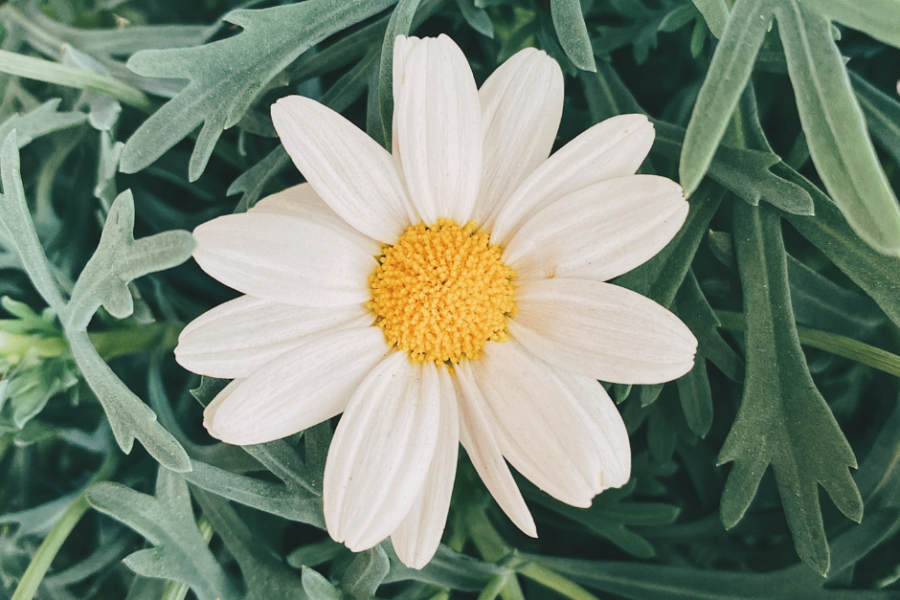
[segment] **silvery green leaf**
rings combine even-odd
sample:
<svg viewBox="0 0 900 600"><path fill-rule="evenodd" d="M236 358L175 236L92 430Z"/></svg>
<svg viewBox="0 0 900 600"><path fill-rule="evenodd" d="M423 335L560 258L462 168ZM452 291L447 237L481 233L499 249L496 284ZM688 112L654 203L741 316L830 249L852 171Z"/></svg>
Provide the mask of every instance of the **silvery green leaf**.
<svg viewBox="0 0 900 600"><path fill-rule="evenodd" d="M457 5L467 24L480 34L493 39L494 35L494 29L490 17L484 9L476 6L473 0L456 0Z"/></svg>
<svg viewBox="0 0 900 600"><path fill-rule="evenodd" d="M358 553L344 573L341 579L340 588L343 592L356 600L371 600L375 598L375 592L389 572L389 561L386 553L379 545L374 548Z"/></svg>
<svg viewBox="0 0 900 600"><path fill-rule="evenodd" d="M560 43L566 54L578 68L587 71L596 71L593 49L582 12L582 6L580 0L551 0L550 4L553 23Z"/></svg>
<svg viewBox="0 0 900 600"><path fill-rule="evenodd" d="M900 102L876 88L855 72L849 71L850 77L858 101L865 115L869 132L875 143L891 155L896 162L900 163Z"/></svg>
<svg viewBox="0 0 900 600"><path fill-rule="evenodd" d="M303 589L310 600L342 600L343 594L323 576L313 569L304 566L302 569L302 583Z"/></svg>
<svg viewBox="0 0 900 600"><path fill-rule="evenodd" d="M47 134L64 129L77 126L85 122L88 117L84 112L57 112L60 99L53 99L47 101L36 108L26 113L14 115L8 118L0 124L0 139L5 140L11 131L15 130L17 134L17 143L19 148L24 147L34 139Z"/></svg>
<svg viewBox="0 0 900 600"><path fill-rule="evenodd" d="M729 10L724 0L692 0L694 5L701 14L713 35L717 38L721 38L728 18Z"/></svg>
<svg viewBox="0 0 900 600"><path fill-rule="evenodd" d="M137 573L146 577L171 579L190 586L200 600L237 600L241 596L213 555L194 521L187 485L180 476L160 467L155 497L140 493L120 484L106 482L94 484L86 492L88 502L96 509L120 521L146 538L154 547L133 553L124 560L125 564Z"/></svg>
<svg viewBox="0 0 900 600"><path fill-rule="evenodd" d="M143 123L128 141L122 155L121 170L132 174L148 166L175 144L203 123L190 163L189 179L194 182L202 173L223 130L236 124L262 88L303 52L329 35L375 14L391 5L394 0L368 0L354 4L336 0L313 0L302 3L257 10L238 10L226 15L225 20L243 28L243 33L193 49L150 50L137 53L128 62L129 67L140 75L154 77L185 78L192 80L187 88Z"/></svg>
<svg viewBox="0 0 900 600"><path fill-rule="evenodd" d="M130 191L125 191L116 198L107 217L98 247L76 282L65 318L66 329L84 329L97 309L102 305L112 316L121 319L131 316L133 309L132 297L128 289L128 283L143 275L177 266L189 258L195 246L192 236L187 231L169 231L137 240L133 238L134 214L133 198Z"/></svg>
<svg viewBox="0 0 900 600"><path fill-rule="evenodd" d="M272 554L267 544L258 538L240 518L228 502L217 496L202 490L194 489L193 493L204 514L231 554L238 562L247 587L247 600L269 600L295 598L300 588L306 589L300 576Z"/></svg>

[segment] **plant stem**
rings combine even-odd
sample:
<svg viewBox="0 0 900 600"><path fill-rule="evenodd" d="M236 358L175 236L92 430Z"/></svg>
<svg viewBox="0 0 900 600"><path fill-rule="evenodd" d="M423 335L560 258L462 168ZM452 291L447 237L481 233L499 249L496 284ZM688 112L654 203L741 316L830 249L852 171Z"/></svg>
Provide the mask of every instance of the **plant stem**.
<svg viewBox="0 0 900 600"><path fill-rule="evenodd" d="M545 567L535 564L529 564L517 570L520 574L539 583L544 586L572 600L598 600L598 598L579 585L551 570Z"/></svg>
<svg viewBox="0 0 900 600"><path fill-rule="evenodd" d="M847 337L797 325L797 330L800 342L804 346L819 349L841 357L850 359L895 376L900 377L900 356ZM744 331L746 327L744 314L732 311L716 310L722 329L734 331Z"/></svg>
<svg viewBox="0 0 900 600"><path fill-rule="evenodd" d="M107 479L112 476L118 464L119 457L118 453L114 448L107 456L103 464L78 496L74 499L60 519L53 527L38 549L22 577L13 595L11 600L32 600L59 550L89 507L85 497L85 490L93 483Z"/></svg>

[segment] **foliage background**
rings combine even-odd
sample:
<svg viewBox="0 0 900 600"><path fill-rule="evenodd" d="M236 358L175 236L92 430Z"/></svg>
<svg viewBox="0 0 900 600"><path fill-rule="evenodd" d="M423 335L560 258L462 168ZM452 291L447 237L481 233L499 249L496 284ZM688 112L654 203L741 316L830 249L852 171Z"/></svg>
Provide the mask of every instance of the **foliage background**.
<svg viewBox="0 0 900 600"><path fill-rule="evenodd" d="M896 0L329 0L272 2L109 0L18 0L0 5L0 172L0 296L0 483L0 598L239 599L496 598L867 599L900 598L900 418L896 382L900 372L900 102L900 2ZM212 444L201 428L201 408L225 382L195 378L175 365L170 352L184 323L234 295L190 263L192 227L300 181L274 134L267 108L281 95L304 93L342 112L381 142L389 145L391 39L406 33L451 35L463 48L479 82L521 47L539 46L560 62L566 74L566 104L557 147L604 117L644 111L654 120L658 139L642 170L676 178L691 194L688 222L666 251L617 282L674 309L696 333L700 359L691 374L666 386L613 387L634 445L633 479L625 488L605 492L585 511L562 505L520 480L539 527L539 540L523 537L505 518L462 459L444 545L431 565L419 572L402 567L387 544L355 556L322 532L321 476L332 427L326 423L291 439L243 448Z"/></svg>

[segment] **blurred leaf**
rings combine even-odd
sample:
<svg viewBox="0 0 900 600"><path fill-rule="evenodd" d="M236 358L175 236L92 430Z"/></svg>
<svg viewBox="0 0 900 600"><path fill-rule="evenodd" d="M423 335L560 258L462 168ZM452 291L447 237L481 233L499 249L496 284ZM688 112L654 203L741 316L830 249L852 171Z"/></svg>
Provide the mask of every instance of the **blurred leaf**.
<svg viewBox="0 0 900 600"><path fill-rule="evenodd" d="M323 576L313 569L307 567L303 567L302 572L302 589L311 600L341 600L343 597L342 593Z"/></svg>
<svg viewBox="0 0 900 600"><path fill-rule="evenodd" d="M180 476L160 467L155 497L140 493L120 484L112 483L98 483L86 490L88 502L96 509L122 522L146 538L154 547L133 553L123 562L136 573L146 577L170 579L188 585L200 600L237 600L240 595L213 555L194 521L187 485Z"/></svg>
<svg viewBox="0 0 900 600"><path fill-rule="evenodd" d="M722 496L721 515L726 528L733 527L744 515L769 464L773 467L786 517L800 558L815 571L824 575L829 570L829 552L819 505L817 483L821 483L839 509L857 523L862 517L862 501L847 467L856 467L856 460L826 402L816 388L808 371L790 307L785 253L781 237L780 216L764 207L754 208L739 203L735 208L735 239L743 288L746 319L747 372L741 408L719 456L718 463L734 462Z"/></svg>
<svg viewBox="0 0 900 600"><path fill-rule="evenodd" d="M494 29L490 17L484 9L474 5L474 0L456 0L457 5L464 18L470 27L479 33L489 38L494 38Z"/></svg>
<svg viewBox="0 0 900 600"><path fill-rule="evenodd" d="M723 0L692 0L694 5L702 15L709 29L716 38L721 38L729 15L729 11L727 6Z"/></svg>
<svg viewBox="0 0 900 600"><path fill-rule="evenodd" d="M388 573L389 569L389 561L386 553L379 545L374 548L358 553L345 572L341 580L341 590L356 600L373 600L376 591Z"/></svg>
<svg viewBox="0 0 900 600"><path fill-rule="evenodd" d="M900 165L900 102L876 88L855 72L849 71L850 78L856 93L856 97L862 109L866 119L869 133L877 144L885 150Z"/></svg>
<svg viewBox="0 0 900 600"><path fill-rule="evenodd" d="M197 48L142 51L131 57L128 67L143 76L185 78L192 80L187 88L143 123L127 142L122 155L121 170L133 174L147 167L199 125L203 124L190 161L189 178L193 182L202 174L222 131L236 124L262 88L302 53L323 39L387 8L395 0L368 0L350 3L339 0L312 0L302 3L257 10L235 10L223 19L245 29L241 34Z"/></svg>
<svg viewBox="0 0 900 600"><path fill-rule="evenodd" d="M422 569L414 569L406 567L397 559L390 547L390 554L392 558L391 568L383 583L387 584L399 581L412 580L455 590L474 592L483 589L492 578L506 574L508 569L490 563L484 562L454 551L442 544L438 548L434 558Z"/></svg>
<svg viewBox="0 0 900 600"><path fill-rule="evenodd" d="M593 499L592 507L585 509L576 508L558 501L539 491L531 484L520 485L525 496L531 500L557 513L585 526L592 532L608 540L623 550L639 558L647 559L656 556L655 548L643 537L634 531L630 527L648 527L666 525L674 522L680 512L679 508L673 505L653 502L625 501L634 491L637 481L633 479L618 489L608 489Z"/></svg>
<svg viewBox="0 0 900 600"><path fill-rule="evenodd" d="M0 124L0 139L5 140L12 130L16 130L18 147L22 148L36 138L53 132L83 124L87 119L87 114L80 112L57 112L60 99L52 99L45 102L38 107L26 113L14 115L8 118Z"/></svg>
<svg viewBox="0 0 900 600"><path fill-rule="evenodd" d="M560 44L567 55L579 69L592 72L596 71L596 67L593 50L584 19L580 0L550 0L551 11L553 22Z"/></svg>

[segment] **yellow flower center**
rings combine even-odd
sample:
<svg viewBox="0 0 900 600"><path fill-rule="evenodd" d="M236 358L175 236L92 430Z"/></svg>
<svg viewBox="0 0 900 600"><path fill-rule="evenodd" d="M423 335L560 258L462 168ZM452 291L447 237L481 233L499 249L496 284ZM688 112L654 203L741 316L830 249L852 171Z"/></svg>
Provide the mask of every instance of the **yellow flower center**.
<svg viewBox="0 0 900 600"><path fill-rule="evenodd" d="M383 329L387 343L408 353L413 362L458 363L462 358L477 359L487 341L506 341L505 316L516 313L511 280L516 272L501 261L502 248L490 244L489 234L477 231L477 224L472 221L463 228L450 219L443 219L430 227L422 224L409 227L394 246L385 245L379 263L370 279L372 300L366 304L377 316L376 324Z"/></svg>

